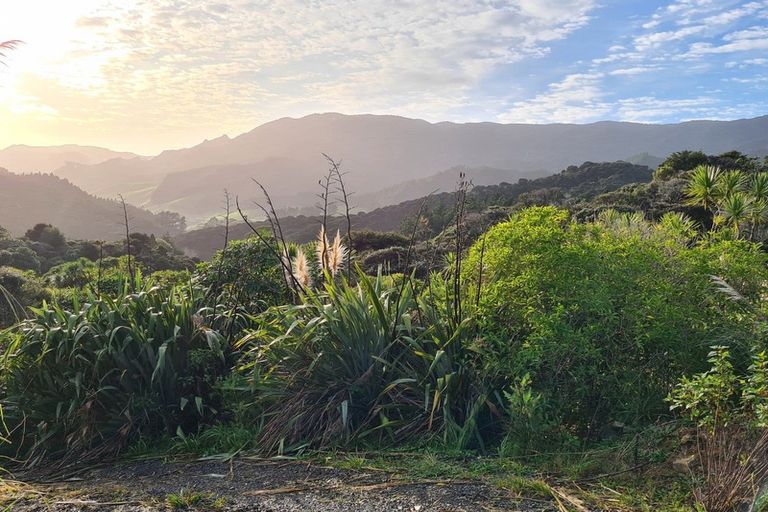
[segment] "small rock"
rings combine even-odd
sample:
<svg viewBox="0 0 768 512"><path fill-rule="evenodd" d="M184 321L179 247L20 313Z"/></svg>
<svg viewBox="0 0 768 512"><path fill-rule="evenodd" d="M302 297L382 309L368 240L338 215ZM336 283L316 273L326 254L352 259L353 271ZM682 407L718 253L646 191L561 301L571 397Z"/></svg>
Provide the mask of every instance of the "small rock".
<svg viewBox="0 0 768 512"><path fill-rule="evenodd" d="M690 466L696 458L695 455L690 455L686 457L681 457L677 459L672 462L673 467L678 470L686 473L690 472Z"/></svg>

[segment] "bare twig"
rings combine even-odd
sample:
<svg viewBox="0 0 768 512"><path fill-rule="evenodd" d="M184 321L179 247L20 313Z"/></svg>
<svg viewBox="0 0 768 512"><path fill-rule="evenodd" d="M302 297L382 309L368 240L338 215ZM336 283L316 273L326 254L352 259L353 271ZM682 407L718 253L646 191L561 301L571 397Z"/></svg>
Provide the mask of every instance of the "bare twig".
<svg viewBox="0 0 768 512"><path fill-rule="evenodd" d="M322 210L321 231L319 241L321 245L320 258L319 265L325 274L328 251L327 234L327 222L330 187L331 181L334 175L333 167L331 167L323 179L319 180L322 191L318 196L321 200L321 204L317 206Z"/></svg>
<svg viewBox="0 0 768 512"><path fill-rule="evenodd" d="M97 297L101 298L101 286L103 267L103 247L104 241L98 241L99 251L98 271L97 280Z"/></svg>
<svg viewBox="0 0 768 512"><path fill-rule="evenodd" d="M238 197L236 196L235 201L238 212L245 223L266 247L270 250L280 263L286 273L292 281L295 288L289 287L289 292L296 290L300 291L302 294L307 292L304 288L294 276L290 266L290 262L286 262L285 260L290 258L283 258L255 227L250 222L247 216L240 207Z"/></svg>
<svg viewBox="0 0 768 512"><path fill-rule="evenodd" d="M226 255L229 239L229 227L231 211L231 197L226 187L224 190L225 206L225 229L223 246L217 268L217 276L213 288L208 290L208 293L215 296L218 295L222 287L222 279L223 269L227 254ZM215 319L218 302L214 296L213 318Z"/></svg>
<svg viewBox="0 0 768 512"><path fill-rule="evenodd" d="M256 206L259 207L266 216L271 228L274 237L279 246L282 250L284 256L279 259L283 262L283 266L287 266L287 270L290 276L286 275L286 284L290 287L290 281L293 280L297 285L298 283L294 276L292 262L289 254L288 245L282 230L280 221L270 195L262 183L252 177L252 181L258 185L262 192L267 203L268 209L258 202L255 202Z"/></svg>
<svg viewBox="0 0 768 512"><path fill-rule="evenodd" d="M454 294L453 301L454 322L457 326L461 321L462 317L461 284L461 266L464 246L463 233L465 225L465 219L467 192L471 184L466 178L466 174L462 171L459 175L459 180L457 188L457 198L455 218L455 244L454 248L455 254L453 281L453 290Z"/></svg>
<svg viewBox="0 0 768 512"><path fill-rule="evenodd" d="M429 200L434 192L432 192L422 200L416 216L416 222L414 222L407 249L402 282L398 294L398 303L404 292L406 284L411 281L411 273L408 272L409 270L411 256L416 237L419 222L418 221L421 217ZM395 316L392 335L392 339L395 337L400 318L400 309L398 306Z"/></svg>
<svg viewBox="0 0 768 512"><path fill-rule="evenodd" d="M349 198L352 194L347 192L343 177L346 173L341 173L341 162L335 162L331 157L324 153L323 155L329 163L335 174L335 178L340 191L345 210L345 214L347 225L347 242L348 246L347 257L347 278L349 282L351 279L352 268L351 261L353 245L351 223L351 207L349 202Z"/></svg>
<svg viewBox="0 0 768 512"><path fill-rule="evenodd" d="M484 234L482 238L480 256L478 268L478 280L476 294L476 302L475 306L479 309L481 294L482 282L484 266L484 257L486 245L486 234Z"/></svg>

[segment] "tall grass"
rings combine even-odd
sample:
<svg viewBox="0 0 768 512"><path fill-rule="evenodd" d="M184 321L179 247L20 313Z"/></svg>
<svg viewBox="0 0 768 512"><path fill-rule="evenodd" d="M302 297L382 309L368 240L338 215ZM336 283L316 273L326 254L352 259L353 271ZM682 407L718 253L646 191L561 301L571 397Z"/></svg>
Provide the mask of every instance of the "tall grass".
<svg viewBox="0 0 768 512"><path fill-rule="evenodd" d="M242 339L239 346L247 353L241 370L249 373L257 405L264 409L264 422L260 446L265 451L282 452L307 446L318 447L338 446L356 442L391 443L443 435L447 442L465 444L477 433L475 422L487 399L475 388L468 368L459 356L466 325L450 329L436 306L416 299L413 285L400 286L397 280L379 275L374 278L358 272L356 286L350 285L344 277L327 281L322 291L308 293L304 304L279 308L266 313L261 328Z"/></svg>
<svg viewBox="0 0 768 512"><path fill-rule="evenodd" d="M72 312L53 304L31 309L33 317L21 323L6 337L8 342L3 360L0 402L11 431L10 437L16 449L12 455L31 465L49 456L68 459L80 459L116 453L142 432L169 432L194 431L201 424L216 416L219 407L213 385L226 370L226 340L208 324L215 321L203 301L205 293L193 287L177 288L171 291L145 286L135 293L123 293L115 298L90 295L81 303L76 301Z"/></svg>

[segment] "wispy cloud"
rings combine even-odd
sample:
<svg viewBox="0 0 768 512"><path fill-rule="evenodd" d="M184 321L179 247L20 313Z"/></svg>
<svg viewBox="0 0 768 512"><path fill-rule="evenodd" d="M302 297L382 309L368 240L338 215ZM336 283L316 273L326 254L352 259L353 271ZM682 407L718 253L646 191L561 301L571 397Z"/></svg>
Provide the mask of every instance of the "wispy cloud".
<svg viewBox="0 0 768 512"><path fill-rule="evenodd" d="M543 122L562 120L594 121L608 117L612 119L645 122L665 122L697 118L721 118L725 115L740 117L765 114L768 109L762 76L754 76L750 69L768 64L763 56L768 46L768 23L760 21L768 17L768 1L700 0L679 0L661 6L647 17L635 21L633 28L621 34L617 40L606 42L604 52L591 59L589 67L577 75L568 72L561 80L550 83L546 89L529 99L516 101L503 119L522 119ZM704 89L701 84L713 81L728 82L726 90Z"/></svg>
<svg viewBox="0 0 768 512"><path fill-rule="evenodd" d="M642 2L599 2L595 0L440 0L433 2L369 0L82 0L60 2L29 0L12 4L0 21L0 33L27 41L8 68L0 71L0 142L90 142L146 152L192 143L224 132L237 133L274 118L323 111L390 113L437 120L494 120L516 122L583 122L607 119L670 121L698 116L746 116L766 111L765 83L755 79L768 47L768 0L674 0L652 9ZM722 92L702 85L709 81L723 86Z"/></svg>
<svg viewBox="0 0 768 512"><path fill-rule="evenodd" d="M34 88L42 102L53 105L64 117L75 119L80 108L98 112L99 119L110 119L113 127L128 128L124 138L146 136L146 124L166 133L157 143L166 145L183 133L196 137L200 131L242 130L275 117L331 110L391 112L438 118L462 102L488 76L501 67L548 55L551 45L588 23L596 2L592 0L517 0L490 3L477 1L393 2L382 0L332 0L310 3L299 0L114 0L89 3L72 22L65 54L25 68L14 80L17 94ZM103 132L90 117L81 127Z"/></svg>

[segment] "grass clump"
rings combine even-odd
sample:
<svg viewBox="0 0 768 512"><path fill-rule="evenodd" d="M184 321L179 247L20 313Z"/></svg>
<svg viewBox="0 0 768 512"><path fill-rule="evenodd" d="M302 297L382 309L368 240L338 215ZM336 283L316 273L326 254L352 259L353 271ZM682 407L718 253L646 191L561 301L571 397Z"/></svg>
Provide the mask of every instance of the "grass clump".
<svg viewBox="0 0 768 512"><path fill-rule="evenodd" d="M199 426L215 418L220 408L214 384L227 368L225 338L208 324L213 320L204 304L202 291L188 287L165 291L158 288L145 288L135 293L125 293L115 298L90 296L72 312L55 305L32 309L33 317L17 326L9 340L2 363L2 407L15 457L24 459L28 464L38 463L47 457L81 460L116 453L141 434L196 432Z"/></svg>

